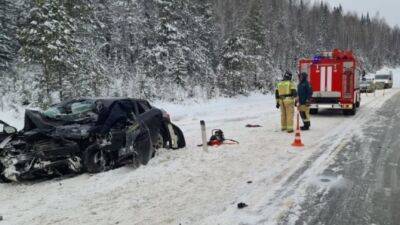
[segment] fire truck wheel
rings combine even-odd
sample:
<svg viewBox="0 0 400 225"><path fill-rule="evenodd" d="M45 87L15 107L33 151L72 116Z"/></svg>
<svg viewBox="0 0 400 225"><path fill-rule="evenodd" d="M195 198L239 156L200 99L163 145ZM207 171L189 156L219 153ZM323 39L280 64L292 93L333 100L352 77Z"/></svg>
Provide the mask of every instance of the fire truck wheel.
<svg viewBox="0 0 400 225"><path fill-rule="evenodd" d="M311 115L315 115L318 114L318 109L312 108L311 110L310 108L310 113Z"/></svg>
<svg viewBox="0 0 400 225"><path fill-rule="evenodd" d="M356 115L357 108L355 103L354 105L353 103L353 108L349 110L343 110L343 114L347 116L347 115L351 116Z"/></svg>

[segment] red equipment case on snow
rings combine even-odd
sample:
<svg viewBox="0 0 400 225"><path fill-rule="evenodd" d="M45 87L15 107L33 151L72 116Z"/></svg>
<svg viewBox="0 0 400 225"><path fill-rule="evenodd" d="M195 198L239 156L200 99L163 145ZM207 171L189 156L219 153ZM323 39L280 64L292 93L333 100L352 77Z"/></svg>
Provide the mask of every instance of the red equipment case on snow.
<svg viewBox="0 0 400 225"><path fill-rule="evenodd" d="M309 80L313 90L313 94L310 113L314 114L318 113L318 109L323 108L338 109L342 109L345 115L356 115L356 110L360 105L361 97L359 87L359 77L356 69L357 63L356 59L351 51L341 51L336 49L331 52L324 52L320 55L315 56L313 59L302 59L299 63L299 71L307 73L309 76Z"/></svg>

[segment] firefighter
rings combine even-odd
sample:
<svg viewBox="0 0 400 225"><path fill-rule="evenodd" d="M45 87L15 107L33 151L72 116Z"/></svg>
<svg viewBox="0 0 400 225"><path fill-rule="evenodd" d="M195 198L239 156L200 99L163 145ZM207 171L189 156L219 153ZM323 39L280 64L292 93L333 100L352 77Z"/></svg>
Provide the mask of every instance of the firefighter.
<svg viewBox="0 0 400 225"><path fill-rule="evenodd" d="M303 127L302 125L301 130L309 130L311 124L310 121L310 101L313 94L313 92L310 84L308 81L308 74L303 72L299 76L299 83L297 87L298 95L297 99L296 100L298 107L299 112L303 122Z"/></svg>
<svg viewBox="0 0 400 225"><path fill-rule="evenodd" d="M283 77L283 80L277 84L277 88L275 93L276 97L276 103L277 101L276 107L281 110L281 127L282 131L286 131L289 133L293 132L293 122L295 102L295 99L297 96L296 86L292 80L292 73L287 70Z"/></svg>

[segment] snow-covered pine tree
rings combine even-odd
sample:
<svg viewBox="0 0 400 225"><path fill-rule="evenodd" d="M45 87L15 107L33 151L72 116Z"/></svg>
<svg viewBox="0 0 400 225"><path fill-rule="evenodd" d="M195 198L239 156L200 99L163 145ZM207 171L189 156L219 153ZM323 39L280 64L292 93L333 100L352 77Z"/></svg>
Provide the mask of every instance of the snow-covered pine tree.
<svg viewBox="0 0 400 225"><path fill-rule="evenodd" d="M244 53L245 51L245 40L241 37L231 37L226 41L224 45L221 63L218 70L219 75L218 78L218 84L222 95L230 97L240 94L247 94L248 88L247 78L243 74L243 72L246 68L248 59Z"/></svg>
<svg viewBox="0 0 400 225"><path fill-rule="evenodd" d="M0 3L0 77L5 75L4 72L11 70L11 63L16 59L16 55L18 50L18 43L16 39L17 27L16 20L17 22L17 15L19 14L17 6L14 0L1 0Z"/></svg>
<svg viewBox="0 0 400 225"><path fill-rule="evenodd" d="M329 9L327 4L321 2L319 7L317 8L315 12L319 19L318 20L318 24L316 32L317 37L316 48L317 46L317 51L326 51L326 49L333 49L334 47L334 39L330 32L330 25L329 21L330 15Z"/></svg>
<svg viewBox="0 0 400 225"><path fill-rule="evenodd" d="M191 50L187 47L188 34L188 30L182 29L188 17L188 2L179 0L154 0L158 21L155 22L153 37L156 37L154 45L149 46L149 49L145 50L146 54L149 54L144 58L151 58L154 65L152 65L152 69L147 76L156 80L156 84L157 89L164 93L164 96L172 100L177 100L177 98L181 98L180 93L184 91L188 75L188 70L187 70L189 63L186 53ZM174 96L176 92L177 96Z"/></svg>
<svg viewBox="0 0 400 225"><path fill-rule="evenodd" d="M104 36L98 34L101 34L101 27L95 5L100 4L95 0L71 0L62 2L68 16L74 19L76 30L73 34L73 37L76 42L77 48L80 50L76 60L79 67L76 72L78 75L73 92L73 96L78 97L85 96L83 97L99 96L104 95L105 91L110 80L108 74L107 62L104 57L98 54L102 52L102 47L105 42Z"/></svg>
<svg viewBox="0 0 400 225"><path fill-rule="evenodd" d="M193 96L197 94L195 92L198 86L200 88L199 92L203 92L209 98L215 95L216 89L215 91L216 83L215 70L218 64L217 53L217 44L219 31L216 25L216 18L213 7L213 0L191 0L189 6L189 13L188 22L184 28L189 30L188 44L191 51L187 51L189 63L188 72L190 75L190 81L189 96Z"/></svg>
<svg viewBox="0 0 400 225"><path fill-rule="evenodd" d="M0 3L0 110L3 110L7 103L8 98L10 94L15 92L16 84L17 77L16 77L14 65L15 63L19 46L16 40L17 25L16 21L19 14L19 9L14 1L8 0L1 0Z"/></svg>
<svg viewBox="0 0 400 225"><path fill-rule="evenodd" d="M392 28L378 16L365 15L361 18L353 13L344 13L341 7L330 8L323 4L318 3L310 7L309 1L301 0L152 0L23 0L15 1L2 0L0 19L2 27L12 25L14 21L22 22L19 26L23 48L18 54L12 54L2 58L9 60L18 64L20 55L25 62L25 66L17 65L6 82L1 82L2 93L16 92L25 99L39 99L38 92L49 102L56 91L64 98L69 97L106 95L113 96L124 95L173 100L203 96L212 97L219 93L218 87L226 97L259 89L272 88L275 80L280 78L283 70L290 69L295 70L298 59L304 57L310 57L319 50L330 50L335 47L354 50L360 60L368 71L374 70L383 65L399 65L400 59L399 28ZM4 52L4 42L8 46L14 45L12 38L8 38L9 32L2 29L0 43ZM22 9L20 13L13 13L13 3L25 1L19 5ZM52 29L47 26L56 15L62 15ZM53 59L59 53L66 58L61 62ZM63 33L60 27L69 27L71 32ZM61 46L57 46L57 37L61 39ZM43 68L38 70L36 64ZM73 64L79 66L75 70ZM36 88L31 87L38 82Z"/></svg>
<svg viewBox="0 0 400 225"><path fill-rule="evenodd" d="M25 21L19 32L19 39L21 43L21 54L23 62L37 64L41 66L42 70L42 74L38 78L40 86L38 88L43 91L40 101L40 105L47 105L52 103L57 100L62 100L67 98L74 97L74 89L79 81L77 70L79 67L77 62L79 53L77 46L77 42L74 38L74 32L77 30L74 24L75 20L67 15L65 8L60 0L44 0L42 1L36 0ZM57 93L56 97L53 93Z"/></svg>
<svg viewBox="0 0 400 225"><path fill-rule="evenodd" d="M268 74L272 73L272 68L268 66L271 59L269 53L269 49L266 43L266 37L267 33L266 31L264 22L262 18L262 9L263 9L261 0L252 0L249 11L244 20L239 33L243 38L244 44L244 53L246 60L244 71L242 72L244 76L246 76L247 85L250 90L262 89L266 87L266 82L268 79Z"/></svg>
<svg viewBox="0 0 400 225"><path fill-rule="evenodd" d="M143 0L137 0L137 11L138 9L137 18L136 29L137 43L136 41L137 49L137 59L134 64L135 68L135 82L132 88L135 96L144 98L153 99L159 97L157 90L155 79L156 79L160 66L157 62L157 59L159 52L156 47L157 43L156 34L157 14L157 10L155 6L155 1Z"/></svg>
<svg viewBox="0 0 400 225"><path fill-rule="evenodd" d="M235 37L229 39L225 43L224 52L222 60L222 65L221 75L223 78L219 83L222 90L229 96L240 94L244 94L249 91L258 90L265 90L271 86L274 69L273 69L271 53L270 51L271 47L266 41L268 34L263 20L262 13L263 8L261 0L252 0L248 12L245 16Z"/></svg>

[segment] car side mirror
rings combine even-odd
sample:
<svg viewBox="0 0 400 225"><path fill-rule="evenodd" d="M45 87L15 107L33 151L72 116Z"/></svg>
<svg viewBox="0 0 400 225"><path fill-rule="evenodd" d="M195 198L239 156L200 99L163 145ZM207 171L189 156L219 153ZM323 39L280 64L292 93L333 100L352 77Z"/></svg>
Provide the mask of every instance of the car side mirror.
<svg viewBox="0 0 400 225"><path fill-rule="evenodd" d="M4 128L3 129L6 134L13 134L17 133L17 129L15 127L9 126L4 126Z"/></svg>

